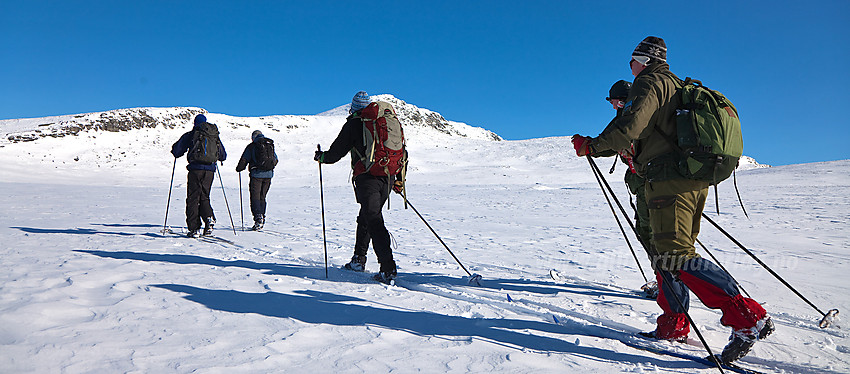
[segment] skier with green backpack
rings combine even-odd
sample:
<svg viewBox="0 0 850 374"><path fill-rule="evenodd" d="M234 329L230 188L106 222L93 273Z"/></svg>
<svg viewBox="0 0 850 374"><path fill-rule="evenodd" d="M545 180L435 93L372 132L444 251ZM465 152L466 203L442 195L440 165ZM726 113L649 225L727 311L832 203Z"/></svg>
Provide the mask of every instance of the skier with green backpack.
<svg viewBox="0 0 850 374"><path fill-rule="evenodd" d="M577 155L581 157L605 151L626 149L634 145L633 165L638 174L646 179L645 191L652 234L652 263L660 291L656 301L664 313L658 317L656 330L646 334L658 339L677 341L685 339L690 331L687 310L690 289L707 307L722 311L721 323L733 329L730 339L720 356L720 360L729 363L746 355L757 340L763 339L773 332L774 324L762 306L754 300L741 295L733 279L717 265L697 255L694 246L710 185L715 185L730 176L743 152L740 125L735 107L718 92L706 89L700 82L689 79L681 80L668 69L666 43L660 38L651 36L644 39L634 50L629 62L632 73L635 77L621 115L611 127L595 138L574 135L572 141Z"/></svg>

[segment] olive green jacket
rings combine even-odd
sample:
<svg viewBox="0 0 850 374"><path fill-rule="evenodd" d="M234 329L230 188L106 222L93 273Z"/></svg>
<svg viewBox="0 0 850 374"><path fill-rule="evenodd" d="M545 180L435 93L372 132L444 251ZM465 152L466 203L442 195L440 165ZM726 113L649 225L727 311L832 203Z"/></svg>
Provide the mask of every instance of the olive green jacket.
<svg viewBox="0 0 850 374"><path fill-rule="evenodd" d="M675 112L680 100L677 94L679 79L669 71L669 65L664 62L647 66L635 79L629 93L622 115L617 118L614 126L609 126L597 137L592 140L591 144L596 152L625 149L634 141L636 154L633 162L638 173L644 177L647 164L658 156L675 151L667 139L656 130L656 128L667 134L676 134Z"/></svg>

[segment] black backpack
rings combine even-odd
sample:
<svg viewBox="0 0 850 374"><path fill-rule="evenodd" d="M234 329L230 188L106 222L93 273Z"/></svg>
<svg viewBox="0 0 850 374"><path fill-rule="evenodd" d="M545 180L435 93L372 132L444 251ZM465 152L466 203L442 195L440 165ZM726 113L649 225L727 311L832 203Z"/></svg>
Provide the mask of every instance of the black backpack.
<svg viewBox="0 0 850 374"><path fill-rule="evenodd" d="M273 170L278 161L275 157L274 146L273 140L262 136L258 141L255 142L255 163L252 168L262 171L266 171Z"/></svg>
<svg viewBox="0 0 850 374"><path fill-rule="evenodd" d="M195 162L205 164L213 164L218 161L219 157L218 151L220 142L219 137L219 131L215 125L207 122L194 129L192 137L192 143L187 156L188 162Z"/></svg>

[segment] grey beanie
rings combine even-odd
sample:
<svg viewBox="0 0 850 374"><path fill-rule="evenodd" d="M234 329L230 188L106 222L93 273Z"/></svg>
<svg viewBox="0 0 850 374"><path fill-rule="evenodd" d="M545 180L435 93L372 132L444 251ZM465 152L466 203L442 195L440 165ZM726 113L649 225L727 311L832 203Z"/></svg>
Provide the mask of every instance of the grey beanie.
<svg viewBox="0 0 850 374"><path fill-rule="evenodd" d="M254 132L253 130L251 137L252 141L256 141L256 139L263 136L263 135L260 130L255 130Z"/></svg>

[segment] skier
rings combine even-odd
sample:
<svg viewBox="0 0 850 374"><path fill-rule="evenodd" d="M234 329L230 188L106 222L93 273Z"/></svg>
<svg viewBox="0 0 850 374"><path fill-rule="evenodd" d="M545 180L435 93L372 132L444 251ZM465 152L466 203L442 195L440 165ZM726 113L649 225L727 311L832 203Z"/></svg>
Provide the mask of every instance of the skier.
<svg viewBox="0 0 850 374"><path fill-rule="evenodd" d="M632 143L628 148L617 151L596 152L592 157L607 157L618 155L620 160L627 166L624 176L624 180L632 195L635 195L636 201L633 207L635 211L635 220L638 237L649 258L652 259L651 249L651 230L649 222L649 212L646 203L644 188L645 179L638 175L632 164L632 159L634 155L634 147ZM629 91L631 87L631 82L621 80L614 83L609 91L609 95L606 99L616 111L616 115L603 131L603 134L609 131L616 125L616 121L622 114ZM655 282L650 282L642 287L647 296L653 299L657 297L658 290Z"/></svg>
<svg viewBox="0 0 850 374"><path fill-rule="evenodd" d="M176 159L187 153L188 164L187 166L188 174L186 209L186 219L188 230L187 237L198 237L202 219L204 223L203 235L211 235L215 222L215 217L210 202L210 193L216 169L216 161L223 162L226 158L225 149L218 136L218 129L214 124L208 123L204 114L198 114L194 119L194 126L192 130L183 134L178 141L173 144L171 152Z"/></svg>
<svg viewBox="0 0 850 374"><path fill-rule="evenodd" d="M272 140L264 136L259 130L254 130L251 136L252 142L248 144L243 152L241 157L236 166L236 172L240 172L249 167L249 175L250 179L249 184L250 207L254 222L252 230L257 231L262 229L265 222L267 202L266 197L270 187L272 178L274 174L273 170L274 166L278 163L278 159L274 149Z"/></svg>
<svg viewBox="0 0 850 374"><path fill-rule="evenodd" d="M326 164L336 163L347 153L351 153L351 166L354 171L353 182L356 200L360 205L357 223L354 254L350 262L343 266L347 269L361 272L365 271L366 255L370 241L380 264L380 270L375 279L388 284L397 276L397 270L390 245L390 235L385 225L381 210L389 196L390 184L393 190L400 193L404 188L402 178L397 176L376 176L365 171L361 159L358 155L366 154L366 146L364 136L364 124L360 116L361 110L367 107L371 101L369 95L364 91L359 91L353 98L346 121L335 140L327 151L315 151L314 160Z"/></svg>
<svg viewBox="0 0 850 374"><path fill-rule="evenodd" d="M635 170L646 179L645 190L652 233L652 263L661 292L656 300L664 313L658 317L655 331L646 334L658 339L680 341L686 339L689 332L689 324L685 313L688 307L690 289L707 307L722 310L721 324L733 328L730 340L721 354L721 361L729 363L746 355L757 340L763 339L773 332L775 326L764 309L754 300L742 296L732 278L715 264L698 256L695 251L694 243L699 232L700 219L708 192L709 182L670 176L671 172L650 168L652 161L675 154L671 144L661 133L675 134L676 126L674 115L677 105L677 85L680 80L670 71L666 59L667 49L664 40L650 35L638 44L631 56L630 67L635 78L621 116L610 130L594 138L575 135L572 140L576 153L580 157L602 151L629 148L632 143L636 152L632 160ZM683 302L680 307L674 295ZM662 282L666 278L672 282Z"/></svg>

